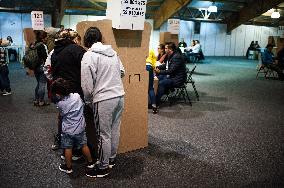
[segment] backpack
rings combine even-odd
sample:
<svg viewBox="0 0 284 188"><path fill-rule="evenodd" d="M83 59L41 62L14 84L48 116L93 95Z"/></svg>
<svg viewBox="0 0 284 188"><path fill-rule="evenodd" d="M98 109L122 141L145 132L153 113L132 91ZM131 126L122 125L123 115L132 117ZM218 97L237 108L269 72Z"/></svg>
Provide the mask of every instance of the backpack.
<svg viewBox="0 0 284 188"><path fill-rule="evenodd" d="M30 68L28 69L35 70L37 67L37 65L39 61L39 58L37 48L42 44L41 42L36 44L32 43L26 52L23 58L23 60L25 67Z"/></svg>

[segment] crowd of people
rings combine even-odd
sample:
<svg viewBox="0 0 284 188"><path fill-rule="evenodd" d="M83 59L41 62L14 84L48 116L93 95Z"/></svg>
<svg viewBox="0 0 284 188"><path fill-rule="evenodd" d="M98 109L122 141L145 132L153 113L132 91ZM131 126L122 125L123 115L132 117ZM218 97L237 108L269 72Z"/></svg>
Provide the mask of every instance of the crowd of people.
<svg viewBox="0 0 284 188"><path fill-rule="evenodd" d="M29 72L33 72L37 82L35 92L34 105L42 107L48 104L44 99L46 86L48 85L48 96L51 102L55 103L59 112L58 117L58 131L52 150L63 149L63 155L60 157L66 161L59 165L59 169L68 174L73 172L72 167L72 159L75 159L74 154L78 155L82 152L87 161L87 168L86 175L89 177L103 177L108 175L111 169L115 164L120 134L120 126L121 118L124 107L124 90L122 82L122 78L126 72L117 54L110 45L103 45L101 31L95 27L91 27L86 32L83 39L84 47L81 44L81 38L77 32L70 29L62 29L51 38L45 31L36 31L36 42L31 44L33 47L27 51L36 49L37 57L35 63L28 62L31 58L27 57L29 53L27 52L24 58L24 63ZM88 126L94 127L96 132L85 132ZM97 137L95 143L90 141L93 136ZM50 49L47 44L54 45ZM48 42L48 38L55 41Z"/></svg>

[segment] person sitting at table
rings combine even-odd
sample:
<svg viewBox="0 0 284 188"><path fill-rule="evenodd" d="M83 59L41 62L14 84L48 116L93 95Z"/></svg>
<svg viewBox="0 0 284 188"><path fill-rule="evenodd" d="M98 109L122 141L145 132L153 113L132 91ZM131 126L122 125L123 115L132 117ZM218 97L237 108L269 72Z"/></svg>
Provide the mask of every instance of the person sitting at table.
<svg viewBox="0 0 284 188"><path fill-rule="evenodd" d="M193 40L193 43L194 45L188 48L186 48L187 54L186 52L186 57L187 55L190 62L191 62L195 60L194 57L196 57L198 61L199 60L203 60L204 58L204 56L201 50L201 46L199 40Z"/></svg>
<svg viewBox="0 0 284 188"><path fill-rule="evenodd" d="M181 38L181 42L179 42L178 46L182 53L184 53L184 51L187 46L186 41L185 43L184 38Z"/></svg>
<svg viewBox="0 0 284 188"><path fill-rule="evenodd" d="M254 47L256 51L257 50L260 48L260 44L259 46L258 41L255 41Z"/></svg>
<svg viewBox="0 0 284 188"><path fill-rule="evenodd" d="M246 54L246 58L248 58L249 51L255 51L256 50L254 41L251 41L251 43L247 50Z"/></svg>
<svg viewBox="0 0 284 188"><path fill-rule="evenodd" d="M279 67L275 62L274 54L272 52L273 46L272 44L268 44L262 55L262 62L263 66L264 66L270 69L275 71L276 72L277 72L279 80L280 80L284 81L284 75L282 71Z"/></svg>
<svg viewBox="0 0 284 188"><path fill-rule="evenodd" d="M166 69L166 64L163 64L155 68L155 73L159 75L168 75L160 78L164 78L162 79L159 78L158 90L156 96L156 102L157 108L155 109L158 113L158 109L162 95L168 90L172 88L178 87L184 84L186 80L186 68L185 61L182 55L178 52L177 53L177 48L175 44L172 42L170 42L165 45L165 50L168 57L168 69Z"/></svg>
<svg viewBox="0 0 284 188"><path fill-rule="evenodd" d="M192 50L194 47L196 43L195 44L195 40L192 40L192 41L190 46L185 48L185 52L190 52L188 53L192 52Z"/></svg>

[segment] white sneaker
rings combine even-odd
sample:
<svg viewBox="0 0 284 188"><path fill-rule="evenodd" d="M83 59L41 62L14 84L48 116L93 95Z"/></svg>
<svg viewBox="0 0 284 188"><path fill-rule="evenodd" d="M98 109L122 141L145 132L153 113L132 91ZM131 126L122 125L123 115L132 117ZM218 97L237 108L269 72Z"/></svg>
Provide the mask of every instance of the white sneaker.
<svg viewBox="0 0 284 188"><path fill-rule="evenodd" d="M1 94L4 96L11 95L13 93L5 91Z"/></svg>

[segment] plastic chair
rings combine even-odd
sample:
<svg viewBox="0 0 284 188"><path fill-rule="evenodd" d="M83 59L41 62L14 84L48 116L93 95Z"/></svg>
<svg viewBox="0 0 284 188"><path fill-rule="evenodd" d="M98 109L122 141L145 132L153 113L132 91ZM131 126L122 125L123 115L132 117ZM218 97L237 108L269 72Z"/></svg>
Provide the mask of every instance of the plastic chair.
<svg viewBox="0 0 284 188"><path fill-rule="evenodd" d="M265 79L270 78L276 78L277 76L276 72L264 64L263 63L262 53L259 53L258 56L259 63L257 69L256 79L258 78L260 74L263 74Z"/></svg>
<svg viewBox="0 0 284 188"><path fill-rule="evenodd" d="M196 65L191 69L193 70L189 70L187 67L186 74L187 72L187 77L186 82L182 85L178 87L176 87L169 91L169 92L166 97L166 100L170 102L170 106L179 99L183 99L186 104L187 102L191 105L192 105L190 97L188 92L187 89L188 84L191 84L194 90L197 100L198 102L199 100L199 95L195 85L195 81L192 78L192 76L197 66Z"/></svg>
<svg viewBox="0 0 284 188"><path fill-rule="evenodd" d="M188 68L187 71L187 78L186 83L190 83L192 86L194 90L197 100L198 102L199 100L199 95L195 85L195 81L193 80L192 76L197 66L195 65L191 71L190 72Z"/></svg>

